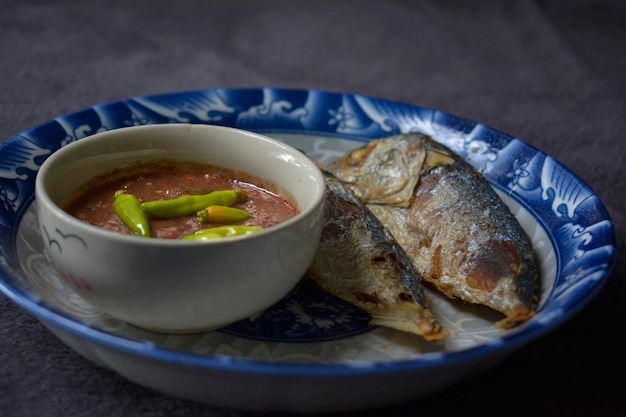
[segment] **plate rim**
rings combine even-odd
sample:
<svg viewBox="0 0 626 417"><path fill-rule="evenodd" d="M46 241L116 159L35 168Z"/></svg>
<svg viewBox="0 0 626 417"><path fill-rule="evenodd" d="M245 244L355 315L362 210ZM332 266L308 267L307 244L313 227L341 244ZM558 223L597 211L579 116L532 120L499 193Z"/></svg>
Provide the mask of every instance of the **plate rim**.
<svg viewBox="0 0 626 417"><path fill-rule="evenodd" d="M4 280L6 272L0 269L0 289L7 297L44 322L74 335L119 351L148 358L154 360L185 364L189 366L227 371L248 373L252 372L267 375L284 375L297 374L333 376L356 375L378 373L391 373L436 367L488 355L500 351L501 345L510 350L533 341L571 319L590 302L605 285L615 266L615 230L609 213L592 189L570 169L532 145L500 131L455 115L415 105L363 95L319 90L260 87L256 88L224 88L182 91L140 96L99 104L61 115L19 133L0 145L0 155L4 154L7 147L24 138L34 135L37 130L47 128L53 123L72 117L80 118L81 114L95 109L129 103L135 101L181 97L187 95L224 92L234 92L238 94L319 94L323 96L342 96L371 100L383 106L399 107L430 113L435 117L450 118L485 130L512 142L517 141L537 154L554 159L554 163L568 175L584 186L591 194L595 196L610 230L609 244L613 249L608 265L588 294L568 309L567 313L551 319L547 326L537 322L527 323L523 331L508 334L489 342L458 351L427 354L418 358L388 363L373 362L365 365L343 364L310 364L265 362L248 358L239 358L217 355L204 355L161 347L145 340L134 340L89 326L61 312L55 311ZM323 134L317 131L286 129L261 129L253 130L262 133ZM22 205L15 224L19 224L24 212L32 202L34 195L30 195L30 203ZM540 221L534 210L524 200L514 197ZM553 241L554 237L547 225L541 225ZM347 138L345 134L333 134L328 132L327 136ZM12 230L13 242L17 230ZM557 265L561 257L557 255Z"/></svg>

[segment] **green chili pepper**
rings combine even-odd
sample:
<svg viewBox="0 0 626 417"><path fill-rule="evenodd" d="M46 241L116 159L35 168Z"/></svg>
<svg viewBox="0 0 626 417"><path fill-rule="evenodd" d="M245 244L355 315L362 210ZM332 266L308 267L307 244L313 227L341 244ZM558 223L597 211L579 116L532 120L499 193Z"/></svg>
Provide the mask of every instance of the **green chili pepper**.
<svg viewBox="0 0 626 417"><path fill-rule="evenodd" d="M232 191L233 190L237 196L237 201L240 202L246 202L248 197L246 191L239 187L233 187Z"/></svg>
<svg viewBox="0 0 626 417"><path fill-rule="evenodd" d="M229 226L221 226L210 228L202 229L192 234L184 236L181 240L210 240L214 239L248 234L257 232L263 229L259 226L227 225Z"/></svg>
<svg viewBox="0 0 626 417"><path fill-rule="evenodd" d="M145 202L141 204L141 208L144 213L151 217L160 218L165 218L185 216L194 214L198 211L211 205L219 205L230 206L239 201L243 201L247 196L244 191L236 187L230 190L220 190L201 195L189 195L167 200L161 200Z"/></svg>
<svg viewBox="0 0 626 417"><path fill-rule="evenodd" d="M150 237L151 233L149 221L147 217L141 210L141 202L133 195L124 190L117 190L114 195L113 207L114 211L120 220L130 229L132 233L144 237Z"/></svg>
<svg viewBox="0 0 626 417"><path fill-rule="evenodd" d="M250 213L244 210L232 207L216 205L211 205L197 212L197 217L200 223L212 222L215 223L228 223L242 221L253 217Z"/></svg>

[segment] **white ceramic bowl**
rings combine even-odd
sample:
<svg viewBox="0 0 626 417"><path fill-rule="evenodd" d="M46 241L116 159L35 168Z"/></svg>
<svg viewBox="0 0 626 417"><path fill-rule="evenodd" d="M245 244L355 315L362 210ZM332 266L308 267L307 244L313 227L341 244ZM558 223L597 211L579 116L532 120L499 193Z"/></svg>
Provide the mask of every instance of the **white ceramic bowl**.
<svg viewBox="0 0 626 417"><path fill-rule="evenodd" d="M35 189L40 227L46 254L65 281L72 285L76 292L98 309L114 317L151 330L173 333L186 333L213 329L256 315L282 298L298 283L316 252L322 227L325 184L322 174L312 161L299 151L274 139L240 129L200 124L161 124L114 129L82 139L61 148L48 158L38 172ZM279 193L290 195L299 207L300 213L285 222L250 235L202 242L140 237L115 233L83 222L64 212L60 206L86 181L117 167L139 161L159 160L163 158L208 163L243 171L277 185Z"/></svg>

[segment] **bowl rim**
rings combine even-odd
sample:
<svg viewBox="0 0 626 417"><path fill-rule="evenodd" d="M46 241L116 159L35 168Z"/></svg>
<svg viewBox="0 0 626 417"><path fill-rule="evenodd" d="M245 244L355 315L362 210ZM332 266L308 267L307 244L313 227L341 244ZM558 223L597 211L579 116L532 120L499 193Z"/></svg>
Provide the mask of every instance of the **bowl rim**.
<svg viewBox="0 0 626 417"><path fill-rule="evenodd" d="M76 229L96 237L109 239L113 242L132 244L136 246L149 246L166 247L171 246L222 245L233 244L243 239L248 240L261 239L269 234L279 233L286 229L307 219L324 203L326 192L326 186L323 174L317 165L303 153L294 147L265 135L248 130L226 126L184 123L174 123L170 124L155 124L128 126L109 130L96 133L65 145L50 155L42 164L37 172L34 195L40 206L45 205L50 208L53 216L69 224ZM301 208L296 215L271 227L265 228L256 233L238 236L232 236L226 239L192 240L171 239L152 237L148 239L130 234L118 233L84 222L64 211L50 196L44 185L44 174L51 169L56 161L65 157L67 153L76 152L81 148L105 140L109 136L118 136L126 131L153 130L186 130L184 129L221 131L260 139L267 144L291 155L304 163L303 165L314 180L310 183L318 185L313 189L314 197L309 205ZM175 162L176 158L163 158ZM83 184L94 178L92 177L85 180Z"/></svg>

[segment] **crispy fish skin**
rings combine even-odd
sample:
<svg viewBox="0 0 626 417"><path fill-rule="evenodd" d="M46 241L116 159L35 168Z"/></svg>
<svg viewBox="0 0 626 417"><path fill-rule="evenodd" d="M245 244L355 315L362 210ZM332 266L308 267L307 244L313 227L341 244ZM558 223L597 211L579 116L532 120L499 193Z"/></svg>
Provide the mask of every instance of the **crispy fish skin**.
<svg viewBox="0 0 626 417"><path fill-rule="evenodd" d="M449 297L487 306L504 314L505 318L496 323L500 328L510 328L528 320L535 314L538 301L538 273L531 241L515 217L482 175L451 150L428 136L417 133L408 133L371 141L368 145L351 152L326 168L339 178L381 220L405 250L423 279Z"/></svg>
<svg viewBox="0 0 626 417"><path fill-rule="evenodd" d="M326 177L327 191L325 206L324 226L319 248L307 274L320 288L368 312L372 318L371 324L391 328L421 336L428 341L440 341L446 338L448 334L440 325L427 307L421 280L418 273L400 245L396 242L380 221L331 174L322 169Z"/></svg>

